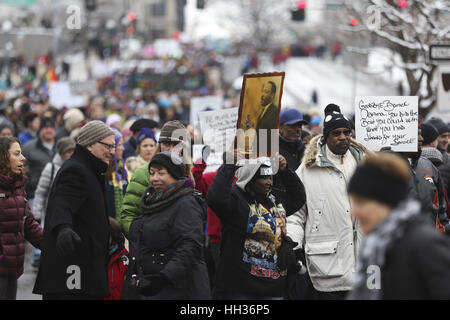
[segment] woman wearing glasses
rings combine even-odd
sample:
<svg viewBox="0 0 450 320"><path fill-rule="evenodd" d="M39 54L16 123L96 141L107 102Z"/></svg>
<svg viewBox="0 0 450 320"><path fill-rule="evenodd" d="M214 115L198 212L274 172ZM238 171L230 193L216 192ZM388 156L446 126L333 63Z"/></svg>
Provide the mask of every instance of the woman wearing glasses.
<svg viewBox="0 0 450 320"><path fill-rule="evenodd" d="M140 202L143 194L150 184L149 177L148 164L135 169L137 170L133 174L129 174L131 178L123 203L122 208L119 219L126 235L128 231L133 218L140 214ZM193 187L195 183L190 175L191 170L191 162L183 152L183 147L185 144L180 137L189 138L190 136L185 126L179 121L170 121L165 123L161 130L158 143L154 152L151 158L155 155L161 152L174 152L183 155L186 169L186 174L190 177L189 181Z"/></svg>

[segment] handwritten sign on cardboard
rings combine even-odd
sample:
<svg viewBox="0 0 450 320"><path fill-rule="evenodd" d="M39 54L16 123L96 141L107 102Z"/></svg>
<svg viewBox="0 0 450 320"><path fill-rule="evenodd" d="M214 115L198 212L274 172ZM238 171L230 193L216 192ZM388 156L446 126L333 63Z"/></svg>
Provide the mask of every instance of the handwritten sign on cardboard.
<svg viewBox="0 0 450 320"><path fill-rule="evenodd" d="M374 151L378 151L384 147L391 147L392 151L399 152L417 152L418 144L418 96L372 96L362 97L360 96L355 98L355 122L356 140L362 143Z"/></svg>

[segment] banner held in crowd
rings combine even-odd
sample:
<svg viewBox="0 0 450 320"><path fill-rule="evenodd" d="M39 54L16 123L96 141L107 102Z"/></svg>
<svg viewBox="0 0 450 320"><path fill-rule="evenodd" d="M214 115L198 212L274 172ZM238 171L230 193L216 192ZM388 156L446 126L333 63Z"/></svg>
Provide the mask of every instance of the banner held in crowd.
<svg viewBox="0 0 450 320"><path fill-rule="evenodd" d="M207 160L208 167L207 171L216 168L222 164L222 154L229 149L234 140L236 133L236 124L238 117L238 107L211 111L199 112L200 125L205 145L210 146L210 155Z"/></svg>
<svg viewBox="0 0 450 320"><path fill-rule="evenodd" d="M362 143L374 151L378 151L384 147L391 147L392 151L399 152L417 152L418 144L418 96L368 96L366 97L356 97L355 102L355 122L356 140Z"/></svg>
<svg viewBox="0 0 450 320"><path fill-rule="evenodd" d="M200 112L207 111L222 109L223 105L223 100L224 102L223 96L204 96L200 97L195 97L191 98L190 109L190 123L195 126L200 122L198 116Z"/></svg>

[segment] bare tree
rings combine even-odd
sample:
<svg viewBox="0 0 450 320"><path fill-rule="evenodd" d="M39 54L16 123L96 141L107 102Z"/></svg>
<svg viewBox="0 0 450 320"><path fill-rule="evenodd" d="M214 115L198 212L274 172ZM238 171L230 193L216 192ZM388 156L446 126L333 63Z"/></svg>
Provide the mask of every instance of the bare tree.
<svg viewBox="0 0 450 320"><path fill-rule="evenodd" d="M256 50L261 52L269 50L281 44L286 43L286 39L289 39L289 32L293 30L293 25L291 21L289 9L296 5L294 0L287 1L259 0L231 0L227 1L228 10L224 11L221 15L222 23L232 29L233 40L239 42L245 43L252 47Z"/></svg>
<svg viewBox="0 0 450 320"><path fill-rule="evenodd" d="M393 51L401 56L402 63L397 66L404 70L409 86L407 94L419 97L420 114L424 117L432 110L436 103L436 88L434 76L436 64L428 61L428 57L430 45L450 40L450 0L409 0L405 1L391 0L345 0L346 13L345 20L347 24L350 16L358 20L360 24L356 27L345 27L348 32L365 32L374 35Z"/></svg>

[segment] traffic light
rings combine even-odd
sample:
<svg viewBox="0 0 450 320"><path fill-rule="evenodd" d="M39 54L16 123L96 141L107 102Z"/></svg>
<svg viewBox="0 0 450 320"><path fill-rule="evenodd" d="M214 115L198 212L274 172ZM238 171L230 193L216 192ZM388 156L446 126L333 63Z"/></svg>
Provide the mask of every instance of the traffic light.
<svg viewBox="0 0 450 320"><path fill-rule="evenodd" d="M398 0L397 3L397 5L401 8L407 8L408 6L407 0Z"/></svg>
<svg viewBox="0 0 450 320"><path fill-rule="evenodd" d="M292 19L294 21L304 21L305 19L305 10L303 9L298 9L290 12L292 13Z"/></svg>
<svg viewBox="0 0 450 320"><path fill-rule="evenodd" d="M350 18L349 20L349 24L354 27L356 27L360 24L359 23L358 19L354 18Z"/></svg>
<svg viewBox="0 0 450 320"><path fill-rule="evenodd" d="M86 10L91 11L92 11L96 10L97 2L97 0L85 0L85 6Z"/></svg>
<svg viewBox="0 0 450 320"><path fill-rule="evenodd" d="M136 20L136 13L132 12L128 13L127 17L128 21L132 22Z"/></svg>
<svg viewBox="0 0 450 320"><path fill-rule="evenodd" d="M197 9L203 9L205 8L205 4L206 0L197 0Z"/></svg>
<svg viewBox="0 0 450 320"><path fill-rule="evenodd" d="M291 11L292 15L292 20L295 21L304 21L305 19L306 0L298 0L296 4L298 9Z"/></svg>
<svg viewBox="0 0 450 320"><path fill-rule="evenodd" d="M301 9L302 10L306 8L306 1L304 0L299 0L297 1L297 5L298 9Z"/></svg>

